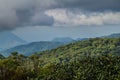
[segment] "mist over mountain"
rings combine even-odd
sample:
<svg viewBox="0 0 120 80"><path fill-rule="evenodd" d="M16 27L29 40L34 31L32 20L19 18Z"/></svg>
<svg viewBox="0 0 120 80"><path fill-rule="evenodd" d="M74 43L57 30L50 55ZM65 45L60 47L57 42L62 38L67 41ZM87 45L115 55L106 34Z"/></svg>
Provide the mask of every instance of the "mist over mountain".
<svg viewBox="0 0 120 80"><path fill-rule="evenodd" d="M64 44L69 43L77 41L69 37L58 37L56 38L55 38L51 41L56 42L57 42L66 43Z"/></svg>
<svg viewBox="0 0 120 80"><path fill-rule="evenodd" d="M68 37L59 37L61 38L56 38L51 41L47 41L33 42L23 45L16 46L2 51L0 53L1 53L5 56L9 56L11 54L9 53L16 52L17 52L21 54L28 55L26 56L33 54L37 52L45 51L46 50L50 50L58 47L63 45L75 42L76 40L73 39Z"/></svg>
<svg viewBox="0 0 120 80"><path fill-rule="evenodd" d="M6 56L10 55L10 53L15 52L17 52L21 54L28 55L34 54L34 53L43 51L48 50L50 50L58 47L64 45L77 42L78 41L82 41L89 40L89 38L81 38L73 39L69 37L59 37L55 38L51 41L44 41L36 42L32 42L28 44L16 46L15 45L21 44L26 42L25 41L16 36L12 33L8 32L10 33L6 32L8 33L4 33L1 37L3 38L0 38L4 41L3 42L0 40L1 41L0 45L1 43L0 47L2 45L6 45L6 47L13 46L15 47L13 47L5 50L2 50L2 48L0 48L1 51L0 52L1 53ZM98 37L101 38L118 38L120 37L120 33L116 33L118 34L113 34L106 36ZM4 37L7 36L9 37ZM4 39L6 40L3 40ZM11 43L12 42L14 43Z"/></svg>
<svg viewBox="0 0 120 80"><path fill-rule="evenodd" d="M119 38L120 37L120 33L115 33L107 36L103 36L103 37L112 38Z"/></svg>
<svg viewBox="0 0 120 80"><path fill-rule="evenodd" d="M62 45L63 45L63 43L57 42L41 41L39 42L34 42L27 44L18 46L5 50L1 52L4 56L8 56L11 54L9 53L16 52L17 52L21 54L28 55L26 56L33 54L37 52L39 52L52 49L56 48Z"/></svg>
<svg viewBox="0 0 120 80"><path fill-rule="evenodd" d="M27 42L25 41L14 34L10 32L0 32L0 50L6 49L17 46L18 45L25 44Z"/></svg>

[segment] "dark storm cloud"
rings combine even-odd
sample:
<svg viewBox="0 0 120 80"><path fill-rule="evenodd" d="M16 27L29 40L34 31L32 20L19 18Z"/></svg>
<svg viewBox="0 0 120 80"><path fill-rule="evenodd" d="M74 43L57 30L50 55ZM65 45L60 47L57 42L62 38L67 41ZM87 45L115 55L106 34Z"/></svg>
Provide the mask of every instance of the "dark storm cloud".
<svg viewBox="0 0 120 80"><path fill-rule="evenodd" d="M53 4L55 3L51 1L51 2L48 0L43 1L41 0L0 0L0 31L5 30L11 30L17 27L27 26L40 25L52 25L54 22L53 18L44 14L44 11L49 8L50 8L52 4Z"/></svg>
<svg viewBox="0 0 120 80"><path fill-rule="evenodd" d="M53 25L55 23L54 20L54 18L45 14L45 11L52 9L60 8L63 9L67 9L73 11L75 9L79 10L90 11L120 11L120 0L0 0L0 31L3 30L8 30L13 29L17 27L25 26L42 25L48 25L46 26Z"/></svg>
<svg viewBox="0 0 120 80"><path fill-rule="evenodd" d="M31 19L29 26L30 25L35 26L42 25L49 26L53 25L54 21L53 17L48 17L45 13L41 12L37 12Z"/></svg>
<svg viewBox="0 0 120 80"><path fill-rule="evenodd" d="M85 10L94 11L104 11L108 10L115 11L120 11L120 0L57 0L58 2L61 6L61 7L66 8L77 8Z"/></svg>

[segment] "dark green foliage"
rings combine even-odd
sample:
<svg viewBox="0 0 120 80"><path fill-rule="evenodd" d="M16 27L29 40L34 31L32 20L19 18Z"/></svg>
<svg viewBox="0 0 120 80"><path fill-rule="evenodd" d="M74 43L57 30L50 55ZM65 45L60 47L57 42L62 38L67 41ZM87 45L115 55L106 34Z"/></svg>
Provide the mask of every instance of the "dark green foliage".
<svg viewBox="0 0 120 80"><path fill-rule="evenodd" d="M101 39L97 38L95 39L91 39L84 41L73 43L48 51L46 51L27 57L23 55L21 55L16 52L11 53L11 55L4 59L3 57L0 61L0 80L120 80L120 39L106 39L108 38Z"/></svg>
<svg viewBox="0 0 120 80"><path fill-rule="evenodd" d="M23 63L19 60L9 59L5 59L0 61L0 80L31 80L29 79L38 80L119 80L120 78L120 56L106 55L100 55L96 57L84 56L84 59L80 60L81 59L77 59L74 61L69 62L65 64L63 63L51 64L53 63L48 64L48 62L46 65L42 65L42 63L39 59L34 56L33 57L32 59L27 58L25 62Z"/></svg>
<svg viewBox="0 0 120 80"><path fill-rule="evenodd" d="M94 57L100 54L107 54L120 55L120 38L115 38L117 39L111 38L112 39L108 38L110 39L106 38L97 38L93 39L90 39L85 41L81 41L79 42L73 43L63 46L60 47L52 50L42 52L37 55L41 57L39 58L43 60L47 63L50 62L50 63L63 62L73 61L73 60L78 58L80 59L84 58L81 56L85 55L87 56L91 55L89 56L94 56Z"/></svg>

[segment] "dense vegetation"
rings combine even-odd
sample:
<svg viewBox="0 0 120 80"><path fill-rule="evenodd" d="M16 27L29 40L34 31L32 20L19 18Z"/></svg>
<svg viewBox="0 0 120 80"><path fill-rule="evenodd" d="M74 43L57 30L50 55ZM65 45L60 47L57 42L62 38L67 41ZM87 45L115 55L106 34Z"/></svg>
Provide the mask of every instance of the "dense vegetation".
<svg viewBox="0 0 120 80"><path fill-rule="evenodd" d="M107 54L120 55L120 38L115 38L117 39L111 38L112 39L104 38L94 38L96 39L91 39L84 41L80 41L73 43L63 46L60 47L52 50L42 52L38 53L38 55L42 61L43 60L47 62L45 63L52 63L61 61L61 60L65 62L69 60L70 62L70 60L72 61L77 58L82 58L82 56L86 55L86 56L90 55L91 56L95 56L101 54Z"/></svg>
<svg viewBox="0 0 120 80"><path fill-rule="evenodd" d="M25 56L17 53L18 52L13 52L9 57L5 58L4 56L0 55L0 80L119 80L120 78L120 55L119 57L120 51L120 38L112 39L106 39L108 38L101 39L97 38L95 39L91 39L84 41L73 43L51 50L42 52L32 55L28 57Z"/></svg>

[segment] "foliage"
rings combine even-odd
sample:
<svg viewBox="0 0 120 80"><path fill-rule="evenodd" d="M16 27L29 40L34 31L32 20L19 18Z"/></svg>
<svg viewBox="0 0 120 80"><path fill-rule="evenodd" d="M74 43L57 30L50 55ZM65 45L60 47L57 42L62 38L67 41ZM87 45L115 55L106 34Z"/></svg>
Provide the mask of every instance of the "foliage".
<svg viewBox="0 0 120 80"><path fill-rule="evenodd" d="M0 80L119 80L120 78L120 55L119 57L120 51L120 38L116 39L98 38L94 38L96 39L91 39L84 41L73 43L51 50L42 52L37 54L32 55L28 57L25 56L17 53L18 52L13 52L9 57L5 58L1 55L3 58L0 59Z"/></svg>

